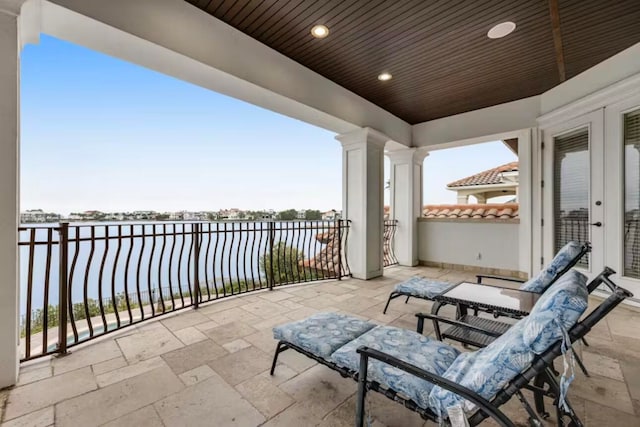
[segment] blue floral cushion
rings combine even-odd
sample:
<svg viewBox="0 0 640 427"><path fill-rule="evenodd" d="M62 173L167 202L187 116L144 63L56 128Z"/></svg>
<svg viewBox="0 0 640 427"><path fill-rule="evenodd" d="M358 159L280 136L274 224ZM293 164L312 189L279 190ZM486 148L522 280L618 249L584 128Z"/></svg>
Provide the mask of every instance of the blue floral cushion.
<svg viewBox="0 0 640 427"><path fill-rule="evenodd" d="M532 278L519 287L521 290L525 290L530 292L543 293L548 287L556 278L558 274L563 270L580 254L582 247L578 242L573 241L569 241L556 255L548 266L544 269L536 276Z"/></svg>
<svg viewBox="0 0 640 427"><path fill-rule="evenodd" d="M300 321L290 323L278 326L273 329L274 338L281 341L286 341L312 353L328 360L332 353L339 348L375 327L375 324L354 317L333 313L318 313Z"/></svg>
<svg viewBox="0 0 640 427"><path fill-rule="evenodd" d="M430 372L442 375L459 355L459 351L447 344L405 329L385 326L378 326L334 352L330 359L336 364L354 371L359 371L360 355L355 351L362 346L367 346L391 355ZM385 386L410 398L421 407L428 408L429 402L428 398L433 384L423 380L391 366L375 360L369 360L368 379L376 381Z"/></svg>
<svg viewBox="0 0 640 427"><path fill-rule="evenodd" d="M488 346L474 352L461 354L452 364L443 376L476 392L486 399L490 399L518 374L529 366L535 354L540 354L563 337L560 323L567 331L575 324L587 307L588 294L586 288L587 277L572 269L564 276L546 293L539 299L530 315L514 324L507 332ZM474 405L455 394L437 386L430 393L431 409L437 414L446 415L446 409L460 404L468 413L474 409Z"/></svg>
<svg viewBox="0 0 640 427"><path fill-rule="evenodd" d="M438 281L420 276L414 276L406 281L396 285L395 291L401 294L408 295L421 298L432 299L446 291L454 285L449 282Z"/></svg>
<svg viewBox="0 0 640 427"><path fill-rule="evenodd" d="M562 338L562 328L568 331L577 321L588 306L588 291L586 285L587 277L575 270L570 270L540 297L533 308L529 316L524 319L525 327L523 337L525 343L537 354L542 353L554 343Z"/></svg>

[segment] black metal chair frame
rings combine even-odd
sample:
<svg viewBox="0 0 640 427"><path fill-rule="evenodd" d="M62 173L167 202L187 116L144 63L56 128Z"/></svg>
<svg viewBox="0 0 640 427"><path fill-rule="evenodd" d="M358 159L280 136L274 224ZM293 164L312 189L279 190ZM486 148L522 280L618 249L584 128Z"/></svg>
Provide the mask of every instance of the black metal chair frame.
<svg viewBox="0 0 640 427"><path fill-rule="evenodd" d="M342 377L355 379L358 383L358 392L360 396L362 387L382 394L391 400L399 402L408 409L419 414L424 419L438 422L438 416L430 410L420 407L413 401L404 397L393 390L389 389L374 381L366 381L367 367L364 367L364 374L361 374L363 368L362 363L363 358L375 358L442 387L455 393L474 403L486 413L486 417L491 417L502 427L516 427L503 412L475 392L456 383L409 364L384 353L363 346L356 351L361 355L360 372L347 369L288 342L279 341L273 359L270 374L274 374L279 354L288 349L292 349L339 373ZM364 427L364 394L359 399L357 404L356 427ZM359 378L366 379L360 382Z"/></svg>
<svg viewBox="0 0 640 427"><path fill-rule="evenodd" d="M541 293L543 292L563 275L576 265L584 255L591 251L591 246L589 242L586 242L582 245L581 250L577 256L573 258L569 264L564 269L557 273L553 279ZM400 292L393 290L390 295L383 311L383 314L385 314L392 300L401 296L406 296L405 304L407 303L411 297L434 301L436 300L433 298L422 297ZM477 283L482 285L482 278L488 278L519 283L523 283L527 280L512 277L492 275L487 275L479 274L481 275L476 275ZM495 314L500 315L500 312Z"/></svg>
<svg viewBox="0 0 640 427"><path fill-rule="evenodd" d="M529 368L510 381L488 404L496 410L515 395L522 403L534 424L542 424L538 414L544 417L548 416L544 409L544 396L553 398L559 426L565 426L565 416L570 419L569 426L581 427L583 425L567 400L566 405L566 410L561 409L558 401L560 388L553 367L553 361L562 354L562 342L558 341L543 353L535 357ZM625 299L633 296L629 291L614 284L609 278L609 274L601 274L588 285L589 294L603 283L611 290L611 295L603 301L588 315L574 326L569 332L569 336L571 343L581 339L601 320L611 311ZM376 359L412 374L420 373L419 377L439 385L435 380L442 380L434 375L391 356L369 348L362 347L357 350L361 355L361 361L359 377L358 409L356 426L361 427L364 419L364 402L366 391L371 388L367 386L366 373L368 358ZM479 407L468 419L471 426L477 425L489 416L493 417L484 406L471 401ZM521 393L520 389L527 389L533 391L537 415ZM442 387L456 392L450 388ZM466 399L465 395L459 394Z"/></svg>
<svg viewBox="0 0 640 427"><path fill-rule="evenodd" d="M565 427L565 416L570 419L569 426L583 426L567 400L566 409L560 409L558 402L559 386L552 369L554 360L562 354L562 342L558 341L543 353L535 357L528 368L512 380L489 401L473 391L447 379L405 362L390 355L364 346L357 349L360 356L360 366L359 371L348 370L309 352L291 343L279 341L274 355L271 370L273 376L279 354L285 350L292 349L338 372L343 376L352 378L358 382L358 395L355 427L363 427L365 418L365 399L367 391L371 390L379 392L392 400L400 402L408 409L418 413L422 418L438 422L438 415L427 409L419 407L416 403L383 386L376 382L367 380L368 359L374 359L395 367L457 394L475 404L478 408L468 419L470 425L474 426L491 417L501 426L514 427L513 423L498 408L515 396L519 399L534 423L541 423L538 413L545 416L543 397L553 397L559 426ZM606 284L613 293L594 310L569 331L569 337L572 343L586 335L596 324L625 299L633 296L630 292L617 286L607 277L600 275L601 282L593 281L588 286L590 292L602 283ZM521 389L533 390L535 403L538 414L534 411L522 394Z"/></svg>
<svg viewBox="0 0 640 427"><path fill-rule="evenodd" d="M592 248L590 242L586 242L582 245L581 250L577 256L573 258L571 262L564 269L557 273L553 280L539 293L542 293L548 289L553 283L567 272L577 265L577 263L581 260L583 256L590 252ZM512 277L495 275L481 274L477 274L476 279L478 284L482 284L482 279L485 278L520 283L524 283L528 280Z"/></svg>
<svg viewBox="0 0 640 427"><path fill-rule="evenodd" d="M477 309L474 315L467 315L465 308L458 307L456 321L437 315L439 310L444 304L440 302L436 302L432 307L431 314L421 313L415 314L418 319L417 326L417 332L422 334L424 329L424 323L425 319L432 320L434 327L434 332L438 340L442 341L448 339L462 343L462 344L480 348L486 346L509 329L511 325L500 321L482 318L477 316ZM603 271L589 284L588 288L590 293L603 283L605 279L616 273L612 268L605 267ZM575 360L579 367L588 378L590 375L581 358L575 353ZM452 327L447 329L443 332L440 327L440 323L452 325ZM585 337L582 337L581 340L586 347L588 344ZM510 314L509 317L519 318L511 315Z"/></svg>

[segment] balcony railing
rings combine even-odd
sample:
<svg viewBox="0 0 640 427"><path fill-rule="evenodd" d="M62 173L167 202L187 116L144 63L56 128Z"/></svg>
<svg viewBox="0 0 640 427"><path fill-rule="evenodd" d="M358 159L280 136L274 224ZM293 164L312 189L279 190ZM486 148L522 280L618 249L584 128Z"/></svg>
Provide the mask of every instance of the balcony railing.
<svg viewBox="0 0 640 427"><path fill-rule="evenodd" d="M21 254L22 316L20 328L23 361L55 353L63 353L75 345L143 321L224 297L289 284L341 278L350 275L345 253L349 228L348 220L315 221L188 223L118 223L84 225L24 226L19 228L19 243Z"/></svg>
<svg viewBox="0 0 640 427"><path fill-rule="evenodd" d="M396 233L397 225L398 220L384 220L383 241L383 266L386 267L399 264L395 255L394 250L394 238Z"/></svg>
<svg viewBox="0 0 640 427"><path fill-rule="evenodd" d="M629 215L624 221L624 257L623 264L624 268L623 272L624 276L637 279L640 278L640 219L635 216ZM591 229L592 225L587 218L566 218L561 218L556 228L556 235L562 237L556 243L557 250L561 247L568 241L573 240L581 243L590 241L591 237ZM580 267L588 267L590 260L590 254L586 254L577 265Z"/></svg>
<svg viewBox="0 0 640 427"><path fill-rule="evenodd" d="M625 219L624 234L625 243L624 252L624 275L631 278L640 279L640 218L638 218L638 213L636 210L629 218Z"/></svg>

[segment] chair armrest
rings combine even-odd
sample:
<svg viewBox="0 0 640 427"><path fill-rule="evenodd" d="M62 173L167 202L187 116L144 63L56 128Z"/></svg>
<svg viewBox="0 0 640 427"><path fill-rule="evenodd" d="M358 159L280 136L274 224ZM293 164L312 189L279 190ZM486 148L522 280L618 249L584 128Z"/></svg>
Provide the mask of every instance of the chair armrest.
<svg viewBox="0 0 640 427"><path fill-rule="evenodd" d="M476 275L477 282L478 284L482 284L482 279L485 278L495 279L500 280L514 282L518 283L522 283L526 282L526 280L518 278L511 277L505 276L491 275L487 275L479 274L481 275Z"/></svg>
<svg viewBox="0 0 640 427"><path fill-rule="evenodd" d="M503 334L493 331L489 331L479 327L455 320L439 316L423 313L416 313L415 316L418 317L418 323L417 332L422 334L423 330L423 323L425 318L432 320L435 322L440 322L461 327L482 333L491 336L495 337L499 337Z"/></svg>
<svg viewBox="0 0 640 427"><path fill-rule="evenodd" d="M377 350L362 346L357 349L358 354L360 354L360 369L358 377L359 387L359 400L358 404L364 404L364 388L367 381L368 358L371 358L394 367L426 381L452 392L473 403L482 411L495 420L500 426L507 427L516 427L505 415L505 414L489 401L473 391L441 376L427 371L408 363L388 354Z"/></svg>

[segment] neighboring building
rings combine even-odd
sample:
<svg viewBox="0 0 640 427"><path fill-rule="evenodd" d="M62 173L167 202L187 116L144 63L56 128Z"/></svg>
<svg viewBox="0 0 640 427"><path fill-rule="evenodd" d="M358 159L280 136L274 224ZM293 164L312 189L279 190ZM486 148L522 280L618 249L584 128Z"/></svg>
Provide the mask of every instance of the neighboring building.
<svg viewBox="0 0 640 427"><path fill-rule="evenodd" d="M198 212L184 211L179 211L181 212L176 212L169 215L169 219L172 220L195 221L205 221L209 219L209 213L202 211Z"/></svg>
<svg viewBox="0 0 640 427"><path fill-rule="evenodd" d="M334 209L331 210L323 213L322 214L322 220L336 220L341 218L341 212Z"/></svg>
<svg viewBox="0 0 640 427"><path fill-rule="evenodd" d="M306 217L306 210L299 210L297 213L297 219L302 220L304 220Z"/></svg>
<svg viewBox="0 0 640 427"><path fill-rule="evenodd" d="M180 221L184 220L185 215L186 211L180 211L178 212L171 212L169 215L169 220L176 221Z"/></svg>
<svg viewBox="0 0 640 427"><path fill-rule="evenodd" d="M80 214L83 220L99 220L103 219L105 215L103 212L95 210L90 210L84 212Z"/></svg>
<svg viewBox="0 0 640 427"><path fill-rule="evenodd" d="M54 213L47 213L40 209L33 210L28 210L20 214L20 223L38 223L57 222L62 219L61 215Z"/></svg>
<svg viewBox="0 0 640 427"><path fill-rule="evenodd" d="M232 209L220 210L218 213L218 218L222 220L236 220L241 219L241 213L243 212L236 208L230 208Z"/></svg>
<svg viewBox="0 0 640 427"><path fill-rule="evenodd" d="M270 209L266 211L260 211L256 212L256 215L252 218L248 217L248 219L257 219L272 220L277 218L277 214L276 213L273 209Z"/></svg>
<svg viewBox="0 0 640 427"><path fill-rule="evenodd" d="M209 220L209 212L201 211L199 212L195 212L194 215L195 220L200 221L205 221Z"/></svg>
<svg viewBox="0 0 640 427"><path fill-rule="evenodd" d="M474 196L479 204L487 203L489 199L497 197L512 195L515 196L514 200L517 204L518 198L518 162L512 162L453 182L447 185L447 189L453 191L457 191L457 203L460 205L465 205L469 203L469 196Z"/></svg>
<svg viewBox="0 0 640 427"><path fill-rule="evenodd" d="M124 213L106 213L103 218L104 220L113 221L122 221L126 219L131 219L130 216Z"/></svg>
<svg viewBox="0 0 640 427"><path fill-rule="evenodd" d="M134 211L132 214L133 218L137 220L152 220L156 219L157 215L158 214L154 211Z"/></svg>

